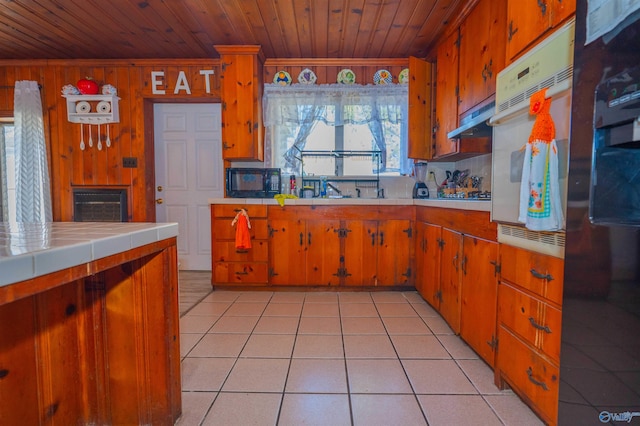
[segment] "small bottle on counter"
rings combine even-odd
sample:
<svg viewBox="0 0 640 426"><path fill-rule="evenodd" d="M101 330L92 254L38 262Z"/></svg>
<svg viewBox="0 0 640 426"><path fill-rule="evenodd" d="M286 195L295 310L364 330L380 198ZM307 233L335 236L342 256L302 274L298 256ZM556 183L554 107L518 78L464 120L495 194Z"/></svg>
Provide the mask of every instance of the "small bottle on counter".
<svg viewBox="0 0 640 426"><path fill-rule="evenodd" d="M296 180L295 175L290 175L289 188L290 192L288 193L292 194L296 194Z"/></svg>
<svg viewBox="0 0 640 426"><path fill-rule="evenodd" d="M322 175L321 180L320 197L322 198L326 198L327 196L327 177Z"/></svg>

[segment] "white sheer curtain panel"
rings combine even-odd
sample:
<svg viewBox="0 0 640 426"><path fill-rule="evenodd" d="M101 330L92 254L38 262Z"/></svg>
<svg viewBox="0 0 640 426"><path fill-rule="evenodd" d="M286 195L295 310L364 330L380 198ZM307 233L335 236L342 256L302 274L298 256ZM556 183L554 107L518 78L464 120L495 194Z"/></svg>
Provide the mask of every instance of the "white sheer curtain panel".
<svg viewBox="0 0 640 426"><path fill-rule="evenodd" d="M39 84L34 81L16 81L15 88L14 106L16 178L16 222L52 222L52 214L49 171L45 141L41 98Z"/></svg>
<svg viewBox="0 0 640 426"><path fill-rule="evenodd" d="M8 186L7 165L7 159L4 131L0 128L0 221L5 222L9 220L8 205L8 194L9 190Z"/></svg>

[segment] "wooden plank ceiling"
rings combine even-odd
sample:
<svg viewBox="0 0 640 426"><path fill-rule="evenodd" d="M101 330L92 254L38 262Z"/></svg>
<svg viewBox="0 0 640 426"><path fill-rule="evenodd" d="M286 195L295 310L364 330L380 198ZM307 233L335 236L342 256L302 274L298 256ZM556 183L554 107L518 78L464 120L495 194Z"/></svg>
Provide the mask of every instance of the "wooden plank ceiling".
<svg viewBox="0 0 640 426"><path fill-rule="evenodd" d="M466 0L108 0L14 0L0 2L0 59L115 59L138 58L215 58L219 56L213 46L221 44L239 45L248 44L261 45L266 58L403 58L410 56L425 57L436 42L448 20L452 19Z"/></svg>

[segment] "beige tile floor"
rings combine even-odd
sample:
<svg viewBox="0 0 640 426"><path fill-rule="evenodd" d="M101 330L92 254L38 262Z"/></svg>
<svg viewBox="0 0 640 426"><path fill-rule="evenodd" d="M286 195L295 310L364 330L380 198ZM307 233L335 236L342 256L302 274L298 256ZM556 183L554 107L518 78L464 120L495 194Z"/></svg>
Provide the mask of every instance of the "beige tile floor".
<svg viewBox="0 0 640 426"><path fill-rule="evenodd" d="M211 291L209 274L181 272L181 335L183 416L178 420L177 425L367 425L538 425L542 424L527 406L509 390L501 391L495 387L491 370L448 326L440 316L415 292L291 292Z"/></svg>

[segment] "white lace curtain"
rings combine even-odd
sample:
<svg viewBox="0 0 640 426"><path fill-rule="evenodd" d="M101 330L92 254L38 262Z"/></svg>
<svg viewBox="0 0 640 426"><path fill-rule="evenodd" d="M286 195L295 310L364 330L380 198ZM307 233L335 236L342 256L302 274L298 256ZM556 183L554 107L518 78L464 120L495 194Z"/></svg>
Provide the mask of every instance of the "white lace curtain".
<svg viewBox="0 0 640 426"><path fill-rule="evenodd" d="M34 81L17 81L15 85L14 108L14 119L15 131L14 135L16 174L16 222L48 222L52 221L50 182L47 154L45 141L41 98L38 83Z"/></svg>
<svg viewBox="0 0 640 426"><path fill-rule="evenodd" d="M285 160L296 169L298 151L303 149L307 138L315 122L321 121L333 126L348 124L367 124L373 136L378 149L382 152L382 167L384 171L386 163L385 121L391 124L401 124L401 173L410 173L411 165L407 158L407 147L408 129L407 124L408 102L408 85L346 85L342 84L310 85L295 84L290 86L284 86L276 84L265 84L263 96L263 119L266 130L265 159L266 164L273 164L271 157L271 149L275 141L275 132L271 131L274 126L292 124L300 126L293 145L285 154ZM338 114L332 114L328 106L334 106ZM348 106L359 106L359 108L344 108Z"/></svg>

